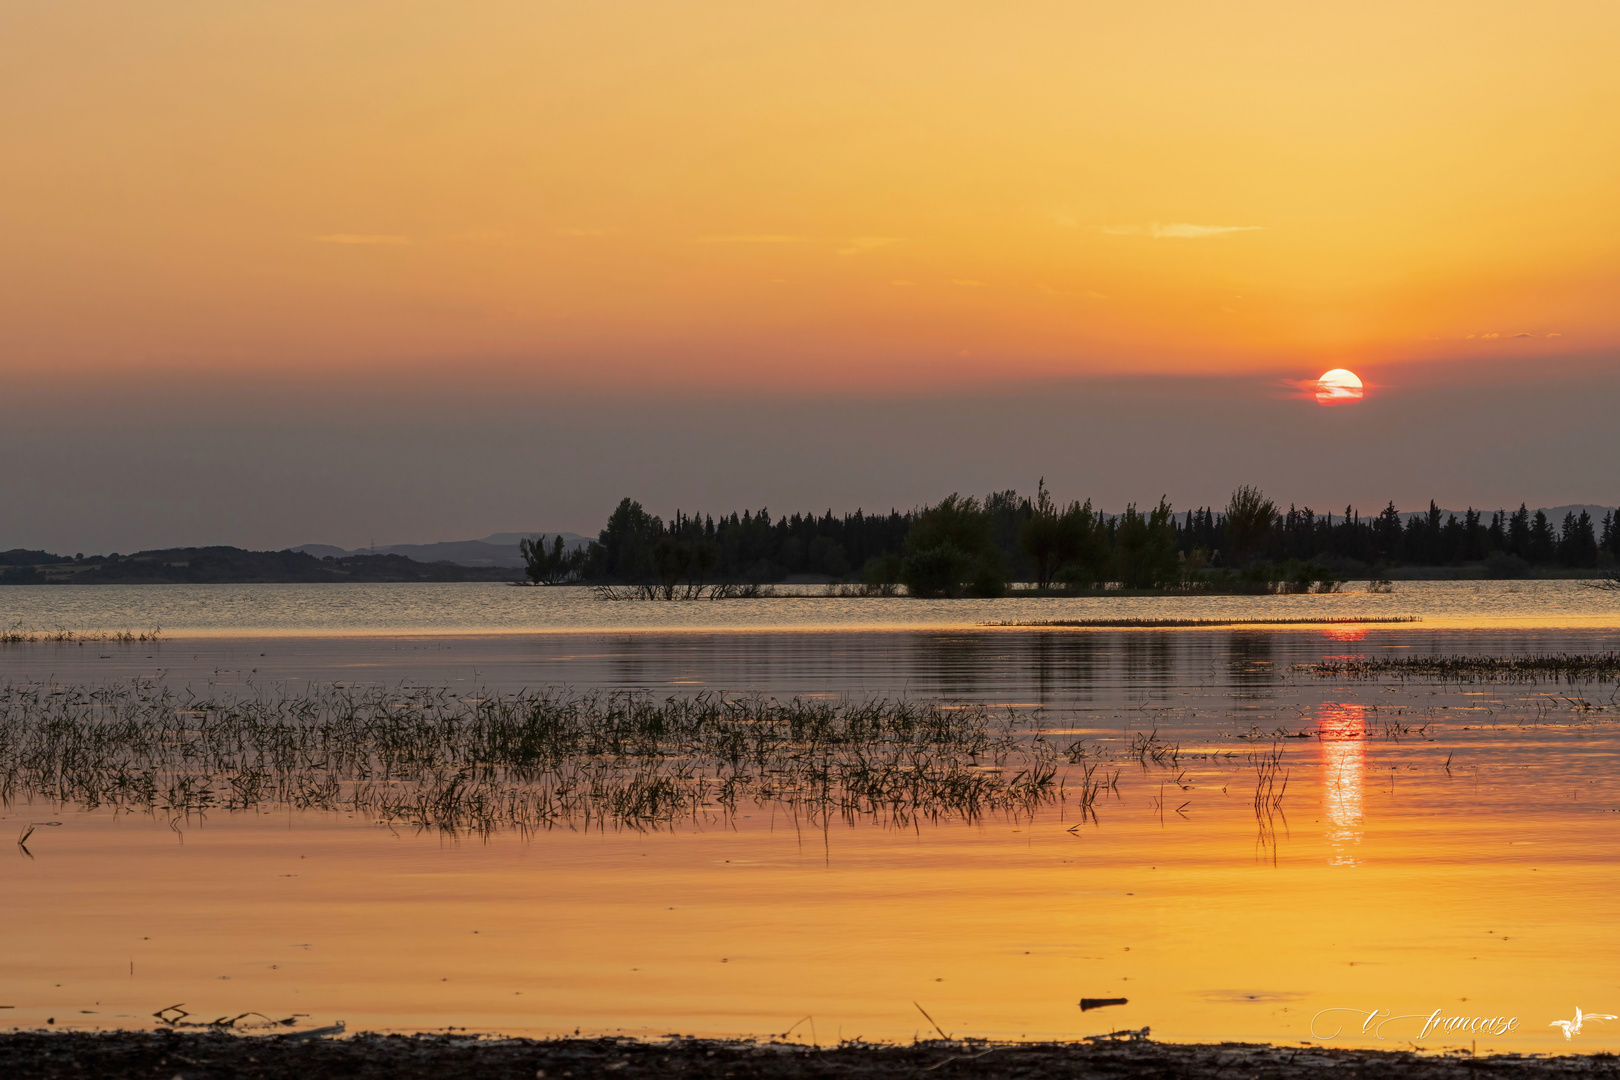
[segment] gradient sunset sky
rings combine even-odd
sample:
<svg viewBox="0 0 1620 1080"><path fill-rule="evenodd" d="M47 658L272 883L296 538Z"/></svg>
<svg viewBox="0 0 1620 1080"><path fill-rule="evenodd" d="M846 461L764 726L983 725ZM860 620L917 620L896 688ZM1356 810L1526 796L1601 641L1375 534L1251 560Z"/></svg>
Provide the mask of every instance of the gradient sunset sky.
<svg viewBox="0 0 1620 1080"><path fill-rule="evenodd" d="M1614 501L1614 379L1620 335L1620 8L1611 3L619 3L195 3L12 3L0 7L0 367L0 447L30 475L6 478L2 546L111 547L216 542L261 546L450 539L521 527L593 530L622 494L658 510L912 505L958 488L1051 485L1074 497L1218 503L1238 483L1260 482L1285 501L1364 502ZM1321 411L1298 385L1335 366L1355 369L1370 385L1362 404ZM936 452L967 435L984 444L978 456Z"/></svg>

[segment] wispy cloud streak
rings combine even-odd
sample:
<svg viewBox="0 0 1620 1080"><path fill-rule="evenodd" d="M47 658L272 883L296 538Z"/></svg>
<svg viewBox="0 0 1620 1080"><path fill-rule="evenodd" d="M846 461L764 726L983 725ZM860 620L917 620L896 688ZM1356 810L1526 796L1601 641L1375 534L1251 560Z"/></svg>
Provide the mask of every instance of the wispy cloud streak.
<svg viewBox="0 0 1620 1080"><path fill-rule="evenodd" d="M412 243L411 237L400 235L354 234L341 233L314 237L315 242L344 245L375 245L406 246Z"/></svg>
<svg viewBox="0 0 1620 1080"><path fill-rule="evenodd" d="M899 242L902 238L885 236L869 236L867 237L854 237L849 239L845 246L839 248L838 253L842 255L850 255L862 253L891 245Z"/></svg>
<svg viewBox="0 0 1620 1080"><path fill-rule="evenodd" d="M702 236L698 237L698 242L712 244L752 244L797 243L807 242L814 238L804 236L780 234L748 234L744 235L732 235Z"/></svg>
<svg viewBox="0 0 1620 1080"><path fill-rule="evenodd" d="M1266 226L1246 225L1202 225L1186 223L1170 223L1150 222L1143 224L1126 224L1103 226L1100 231L1106 235L1127 236L1146 236L1154 238L1171 238L1194 239L1239 232L1265 230Z"/></svg>

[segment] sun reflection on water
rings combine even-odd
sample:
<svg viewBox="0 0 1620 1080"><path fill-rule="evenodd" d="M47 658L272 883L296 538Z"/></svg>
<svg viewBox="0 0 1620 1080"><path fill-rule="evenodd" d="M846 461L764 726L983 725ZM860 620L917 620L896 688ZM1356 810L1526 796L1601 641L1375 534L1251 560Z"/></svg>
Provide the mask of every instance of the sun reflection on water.
<svg viewBox="0 0 1620 1080"><path fill-rule="evenodd" d="M1322 757L1322 787L1331 865L1355 866L1361 864L1354 854L1362 839L1363 812L1365 719L1364 705L1329 703L1322 706L1317 725Z"/></svg>

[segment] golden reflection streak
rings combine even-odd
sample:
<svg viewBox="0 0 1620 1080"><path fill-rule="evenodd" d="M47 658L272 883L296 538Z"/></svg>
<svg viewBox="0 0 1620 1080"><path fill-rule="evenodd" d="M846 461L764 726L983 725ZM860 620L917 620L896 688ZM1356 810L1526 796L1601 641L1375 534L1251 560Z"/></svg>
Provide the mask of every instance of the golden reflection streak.
<svg viewBox="0 0 1620 1080"><path fill-rule="evenodd" d="M1330 703L1323 707L1317 722L1322 759L1322 786L1325 818L1329 826L1326 836L1330 849L1329 865L1355 866L1361 864L1352 851L1361 844L1363 815L1365 717L1363 705Z"/></svg>

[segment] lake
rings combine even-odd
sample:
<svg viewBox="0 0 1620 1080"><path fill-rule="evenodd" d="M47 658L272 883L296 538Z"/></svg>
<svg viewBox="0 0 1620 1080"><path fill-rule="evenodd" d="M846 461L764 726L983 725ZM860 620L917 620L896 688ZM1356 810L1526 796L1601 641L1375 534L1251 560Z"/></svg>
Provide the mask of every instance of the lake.
<svg viewBox="0 0 1620 1080"><path fill-rule="evenodd" d="M1147 1026L1158 1039L1448 1047L1548 1053L1616 1049L1620 1022L1591 1022L1569 1042L1552 1023L1575 1012L1620 1012L1620 802L1615 682L1321 675L1309 666L1326 659L1610 652L1620 638L1620 596L1561 581L1399 583L1391 594L934 601L808 597L685 603L597 602L585 590L469 585L15 587L0 591L0 623L81 636L0 646L8 697L5 754L23 755L27 695L173 692L204 725L214 702L275 704L326 692L429 695L454 712L527 691L820 701L830 708L895 699L981 714L1005 740L1006 763L981 755L961 767L1007 777L1038 757L1057 770L1047 793L1022 803L899 815L825 809L752 788L734 802L704 798L667 820L557 819L544 828L420 828L357 802L347 810L292 797L169 811L59 803L16 789L0 816L16 836L0 886L0 1004L17 1027L157 1026L154 1012L189 1023L256 1014L310 1028L344 1020L351 1030L750 1035L803 1041L908 1040L935 1030L989 1038L1072 1038ZM989 622L1110 618L1239 619L1397 618L1421 622L1130 630L985 627ZM83 635L163 626L157 642L94 640ZM1081 1011L1081 998L1126 1001Z"/></svg>

